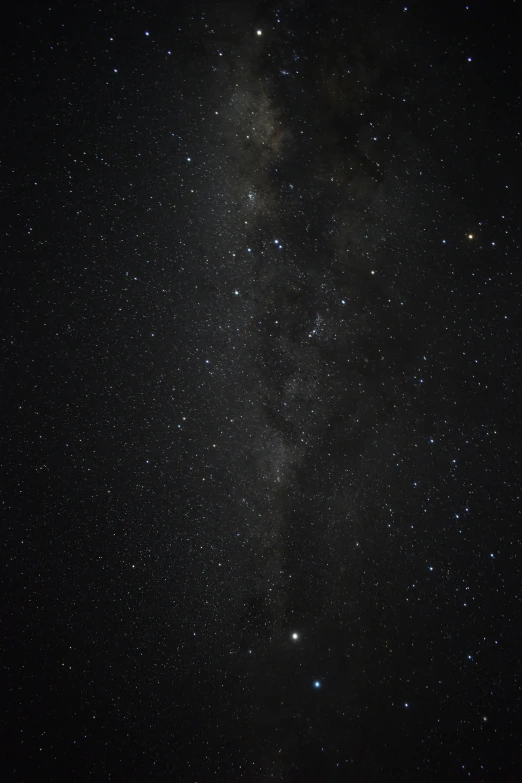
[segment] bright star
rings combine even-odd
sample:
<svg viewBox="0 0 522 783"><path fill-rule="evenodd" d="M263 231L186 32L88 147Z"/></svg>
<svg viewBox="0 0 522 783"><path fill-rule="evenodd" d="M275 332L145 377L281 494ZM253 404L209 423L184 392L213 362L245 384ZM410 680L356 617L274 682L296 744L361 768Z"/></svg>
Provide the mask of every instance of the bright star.
<svg viewBox="0 0 522 783"><path fill-rule="evenodd" d="M297 640L299 637L298 633L295 632L292 634L292 638L293 640Z"/></svg>
<svg viewBox="0 0 522 783"><path fill-rule="evenodd" d="M258 29L257 31L257 35L260 36L262 35L262 30Z"/></svg>
<svg viewBox="0 0 522 783"><path fill-rule="evenodd" d="M315 681L314 683L314 687L317 688L319 688L321 684L320 681Z"/></svg>

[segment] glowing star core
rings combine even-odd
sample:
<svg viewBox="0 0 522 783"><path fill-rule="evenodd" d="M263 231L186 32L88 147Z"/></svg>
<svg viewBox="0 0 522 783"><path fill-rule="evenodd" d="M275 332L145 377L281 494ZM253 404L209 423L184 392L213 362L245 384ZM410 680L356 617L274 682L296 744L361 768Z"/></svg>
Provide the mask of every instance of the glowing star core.
<svg viewBox="0 0 522 783"><path fill-rule="evenodd" d="M321 683L319 683L321 682L317 680L315 681L314 682L314 688L320 688Z"/></svg>
<svg viewBox="0 0 522 783"><path fill-rule="evenodd" d="M293 633L292 634L292 639L294 640L298 640L299 638L299 634L295 632Z"/></svg>

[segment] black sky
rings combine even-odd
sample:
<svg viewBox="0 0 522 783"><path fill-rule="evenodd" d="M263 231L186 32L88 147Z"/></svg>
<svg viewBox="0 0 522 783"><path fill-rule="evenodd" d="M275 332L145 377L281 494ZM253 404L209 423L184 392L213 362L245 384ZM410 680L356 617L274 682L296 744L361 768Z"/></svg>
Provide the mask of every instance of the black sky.
<svg viewBox="0 0 522 783"><path fill-rule="evenodd" d="M4 231L2 393L6 424L4 443L4 601L2 779L10 781L316 781L516 781L522 779L520 556L520 184L522 136L519 55L520 9L512 3L243 2L206 3L52 2L13 7L2 46L3 105L1 178Z"/></svg>

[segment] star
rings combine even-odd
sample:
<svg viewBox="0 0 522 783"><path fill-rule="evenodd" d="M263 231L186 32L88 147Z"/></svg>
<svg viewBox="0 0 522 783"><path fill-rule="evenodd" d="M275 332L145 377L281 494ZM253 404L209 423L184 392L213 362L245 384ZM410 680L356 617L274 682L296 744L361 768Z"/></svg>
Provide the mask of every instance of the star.
<svg viewBox="0 0 522 783"><path fill-rule="evenodd" d="M299 638L299 634L295 632L293 633L292 634L292 639L294 640L298 640Z"/></svg>
<svg viewBox="0 0 522 783"><path fill-rule="evenodd" d="M321 685L320 681L316 680L315 682L314 680L314 688L319 689Z"/></svg>

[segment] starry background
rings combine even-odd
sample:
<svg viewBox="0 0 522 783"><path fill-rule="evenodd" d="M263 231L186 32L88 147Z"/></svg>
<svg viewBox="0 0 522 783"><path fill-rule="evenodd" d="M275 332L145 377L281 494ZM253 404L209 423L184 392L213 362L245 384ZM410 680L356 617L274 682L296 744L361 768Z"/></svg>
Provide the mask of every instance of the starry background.
<svg viewBox="0 0 522 783"><path fill-rule="evenodd" d="M518 58L520 11L516 2L436 4L300 2L55 2L18 5L3 32L2 210L4 226L2 392L6 425L2 458L5 481L3 555L7 595L2 608L4 705L1 760L4 780L150 781L514 781L522 779L520 693L520 306L521 106Z"/></svg>

